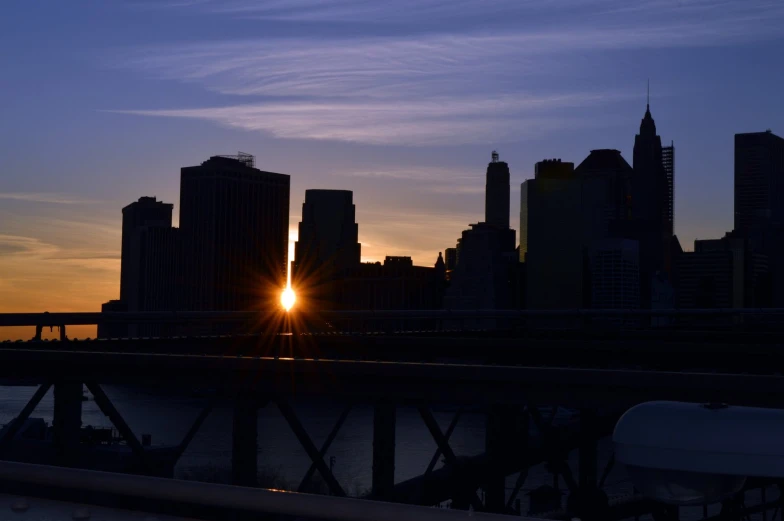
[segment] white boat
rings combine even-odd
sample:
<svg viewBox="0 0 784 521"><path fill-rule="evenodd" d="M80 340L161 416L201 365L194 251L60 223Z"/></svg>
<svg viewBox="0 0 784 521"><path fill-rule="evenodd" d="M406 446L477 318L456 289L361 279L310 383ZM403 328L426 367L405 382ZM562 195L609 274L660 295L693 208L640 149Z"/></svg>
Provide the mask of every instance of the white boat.
<svg viewBox="0 0 784 521"><path fill-rule="evenodd" d="M617 460L623 463L636 487L647 497L673 505L703 504L720 501L739 491L743 486L747 477L761 477L780 478L784 476L784 410L720 405L658 401L640 404L627 411L618 421L613 436Z"/></svg>

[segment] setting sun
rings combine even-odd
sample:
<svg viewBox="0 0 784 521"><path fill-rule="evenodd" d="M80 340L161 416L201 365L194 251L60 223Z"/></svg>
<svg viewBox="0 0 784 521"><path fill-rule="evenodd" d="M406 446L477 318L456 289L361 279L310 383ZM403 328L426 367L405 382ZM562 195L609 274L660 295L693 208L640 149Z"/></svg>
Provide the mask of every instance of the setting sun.
<svg viewBox="0 0 784 521"><path fill-rule="evenodd" d="M287 287L281 294L281 303L284 308L288 311L292 308L296 300L296 296L295 293L291 287Z"/></svg>

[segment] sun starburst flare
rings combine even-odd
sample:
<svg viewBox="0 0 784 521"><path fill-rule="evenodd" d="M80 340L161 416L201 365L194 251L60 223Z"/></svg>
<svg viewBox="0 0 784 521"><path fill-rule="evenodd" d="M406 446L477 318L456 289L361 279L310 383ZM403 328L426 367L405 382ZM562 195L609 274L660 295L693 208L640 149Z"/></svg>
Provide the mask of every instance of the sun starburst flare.
<svg viewBox="0 0 784 521"><path fill-rule="evenodd" d="M296 299L296 295L292 288L289 286L281 293L281 303L284 308L288 311L294 306Z"/></svg>

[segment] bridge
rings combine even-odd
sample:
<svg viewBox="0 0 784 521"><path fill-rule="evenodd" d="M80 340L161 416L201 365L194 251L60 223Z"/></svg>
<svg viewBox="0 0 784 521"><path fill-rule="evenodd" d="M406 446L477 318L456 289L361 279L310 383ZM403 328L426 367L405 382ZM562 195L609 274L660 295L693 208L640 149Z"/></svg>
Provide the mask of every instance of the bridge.
<svg viewBox="0 0 784 521"><path fill-rule="evenodd" d="M784 310L698 310L690 312L585 312L451 311L429 312L336 312L315 314L300 321L269 321L247 313L158 313L138 314L64 313L0 315L0 326L35 327L34 340L0 343L0 379L39 384L38 390L0 439L0 456L6 456L16 432L51 386L54 390L54 463L69 466L78 451L82 388L85 384L132 451L134 459L128 471L139 475L165 476L186 449L218 399L233 403L232 483L249 487L256 485L257 410L271 404L278 408L312 463L299 489L318 472L334 497L347 496L324 459L352 407L373 407L373 483L368 499L427 506L451 501L453 508L520 516L519 494L531 466L546 463L556 483L562 482L568 491L568 501L549 515L556 518L619 519L651 513L664 520L677 514L642 497L610 498L601 490L614 463L612 459L601 469L597 454L599 440L611 433L618 417L631 406L652 399L776 407L784 403L784 380L780 365L781 334L778 330ZM101 387L116 384L153 387L210 388L216 392L179 445L162 457L142 444ZM104 323L192 323L203 321L231 324L240 335L82 340L39 341L41 328ZM395 482L395 427L398 407L415 407L437 448L423 475L401 482ZM347 407L320 448L316 445L295 409L295 402L312 397L326 397ZM448 440L465 409L486 411L486 452L467 458L457 457ZM743 509L746 514L776 509L781 495L773 483L753 482L759 502ZM445 404L457 409L446 430L436 421L432 410ZM569 421L557 425L547 411L559 406L578 411ZM568 461L569 452L578 451L576 473ZM516 478L511 490L505 485L508 477ZM776 498L767 501L766 490Z"/></svg>

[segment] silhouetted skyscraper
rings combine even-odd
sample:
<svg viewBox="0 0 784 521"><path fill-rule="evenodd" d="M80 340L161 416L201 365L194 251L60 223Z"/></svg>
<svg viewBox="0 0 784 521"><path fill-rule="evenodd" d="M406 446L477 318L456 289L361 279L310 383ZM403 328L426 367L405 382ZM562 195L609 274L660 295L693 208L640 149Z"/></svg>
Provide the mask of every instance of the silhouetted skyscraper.
<svg viewBox="0 0 784 521"><path fill-rule="evenodd" d="M180 225L185 241L183 264L188 270L186 274L185 309L200 310L233 310L270 309L278 304L279 293L286 283L288 242L290 179L288 175L262 171L255 168L253 156L241 153L236 156L214 156L200 165L181 169L180 209Z"/></svg>
<svg viewBox="0 0 784 521"><path fill-rule="evenodd" d="M534 309L574 309L582 307L582 287L583 249L580 225L581 216L581 180L575 173L573 163L554 159L538 162L535 166L535 179L526 181L521 188L521 234L520 245L522 258L524 244L526 248L526 307ZM527 238L523 239L524 227Z"/></svg>
<svg viewBox="0 0 784 521"><path fill-rule="evenodd" d="M583 255L583 306L592 307L591 273L588 260L593 247L598 241L616 237L634 238L634 231L632 227L632 184L633 170L618 150L603 149L591 151L590 155L574 170L581 183L581 228Z"/></svg>
<svg viewBox="0 0 784 521"><path fill-rule="evenodd" d="M680 308L727 308L766 307L770 305L771 289L767 256L755 252L750 248L750 240L736 233L727 233L724 238L709 240L695 240L694 251L681 254L678 260L678 303Z"/></svg>
<svg viewBox="0 0 784 521"><path fill-rule="evenodd" d="M492 160L488 165L486 175L486 188L485 219L485 223L505 228L509 228L510 213L510 175L509 168L506 162L499 161L498 153L494 151L492 154Z"/></svg>
<svg viewBox="0 0 784 521"><path fill-rule="evenodd" d="M355 208L352 190L325 190L311 189L306 191L305 198L302 208L302 220L299 224L298 240L295 245L295 264L298 278L312 275L318 272L329 277L346 269L354 267L360 263L361 255L361 246L358 240L358 225L355 221Z"/></svg>
<svg viewBox="0 0 784 521"><path fill-rule="evenodd" d="M485 216L487 221L469 225L470 229L464 231L457 244L457 257L456 266L451 275L451 284L447 290L444 304L447 308L458 309L507 309L513 307L517 301L516 278L518 274L518 254L515 247L515 231L509 228L509 202L510 193L508 164L499 161L497 152L494 151L487 171Z"/></svg>
<svg viewBox="0 0 784 521"><path fill-rule="evenodd" d="M617 229L632 219L632 199L631 195L633 170L618 150L601 149L592 151L589 155L574 171L581 180L582 190L581 201L582 215L583 243L587 248L596 240L617 236Z"/></svg>
<svg viewBox="0 0 784 521"><path fill-rule="evenodd" d="M444 255L445 261L445 265L447 272L451 271L455 268L457 261L457 248L447 248Z"/></svg>
<svg viewBox="0 0 784 521"><path fill-rule="evenodd" d="M746 236L752 235L755 228L784 225L784 140L770 131L735 135L734 210L734 230Z"/></svg>
<svg viewBox="0 0 784 521"><path fill-rule="evenodd" d="M175 309L177 293L176 289L177 259L179 248L179 229L171 227L173 205L159 201L154 197L143 197L122 209L123 219L122 232L120 290L121 299L102 304L102 310L115 312L166 311ZM99 328L99 337L106 337L162 335L169 332L163 325L139 325L118 323L105 325Z"/></svg>
<svg viewBox="0 0 784 521"><path fill-rule="evenodd" d="M640 305L639 254L639 245L637 241L618 238L609 238L593 242L590 252L591 289L591 300L593 309L637 309Z"/></svg>
<svg viewBox="0 0 784 521"><path fill-rule="evenodd" d="M666 192L667 200L667 226L666 231L669 236L674 235L674 185L675 163L675 154L674 143L671 141L671 145L662 148L662 160L667 181L667 188Z"/></svg>
<svg viewBox="0 0 784 521"><path fill-rule="evenodd" d="M640 131L635 137L633 161L634 174L632 182L631 204L634 227L633 238L640 242L640 275L642 307L649 308L651 295L650 290L652 280L655 274L660 271L670 273L670 243L673 232L671 208L673 180L672 172L668 173L665 161L673 159L674 147L664 155L660 137L657 133L656 126L651 114L649 105L647 105L645 114L641 122Z"/></svg>
<svg viewBox="0 0 784 521"><path fill-rule="evenodd" d="M533 186L534 180L530 179L525 181L521 184L520 209L519 238L519 262L525 263L529 247L529 227L532 223L531 218L531 205L534 187Z"/></svg>
<svg viewBox="0 0 784 521"><path fill-rule="evenodd" d="M515 250L515 230L485 223L470 224L470 229L463 231L460 246L460 256L452 276L452 283L447 290L446 307L452 309L510 309L515 301L514 270L518 262Z"/></svg>
<svg viewBox="0 0 784 521"><path fill-rule="evenodd" d="M355 206L353 202L353 192L346 190L306 190L305 200L302 206L302 220L299 224L298 240L295 245L295 259L292 268L292 285L297 292L299 301L307 307L327 309L339 304L340 300L334 281L345 276L346 271L359 266L361 257L361 246L358 241L358 225L355 221Z"/></svg>
<svg viewBox="0 0 784 521"><path fill-rule="evenodd" d="M750 239L750 248L757 253L767 256L770 266L772 290L772 306L777 307L784 307L784 140L770 131L763 132L735 134L734 213L735 232L741 236Z"/></svg>
<svg viewBox="0 0 784 521"><path fill-rule="evenodd" d="M140 301L139 292L145 291L141 282L142 277L140 260L142 254L140 247L142 242L140 236L142 229L155 228L171 229L173 205L159 201L154 197L142 197L122 209L122 231L120 293L120 299L133 311L139 310L137 303Z"/></svg>

